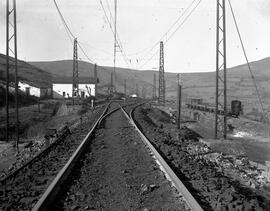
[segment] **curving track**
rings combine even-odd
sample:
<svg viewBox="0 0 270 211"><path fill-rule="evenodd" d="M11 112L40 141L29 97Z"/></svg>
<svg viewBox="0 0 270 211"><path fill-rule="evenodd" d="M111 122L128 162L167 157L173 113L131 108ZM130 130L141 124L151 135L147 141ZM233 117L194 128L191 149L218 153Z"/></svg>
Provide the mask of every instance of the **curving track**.
<svg viewBox="0 0 270 211"><path fill-rule="evenodd" d="M15 175L3 183L0 189L0 210L7 210L101 210L203 210L184 185L151 143L143 134L135 123L133 116L134 109L143 104L134 101L120 105L115 102L109 103L103 112L99 111L95 116L95 123L92 122L92 128L89 133L89 121L76 129L73 134L64 141L59 143L55 148L20 171Z"/></svg>
<svg viewBox="0 0 270 211"><path fill-rule="evenodd" d="M89 130L89 126L99 117L102 112L102 108L96 110L90 118L90 122L83 122L83 124L76 128L74 130L70 136L66 137L62 137L59 141L54 143L53 146L48 148L43 152L16 171L3 180L1 181L0 192L0 210L28 210L32 208L52 181L59 171L65 164L69 158L79 145L81 141Z"/></svg>
<svg viewBox="0 0 270 211"><path fill-rule="evenodd" d="M118 104L114 103L109 106L107 112L100 119L89 133L85 139L85 145L81 144L81 150L77 149L80 153L72 156L74 160L70 159L68 163L61 171L42 197L36 205L33 210L141 210L189 210L190 208L186 202L190 202L185 195L185 199L172 187L170 182L164 177L172 174L167 172L168 168L163 168L163 164L157 163L152 156L149 156L152 152L150 148L146 149L141 136L134 128L134 123L123 109L121 110ZM133 105L125 105L125 110L131 112L134 107ZM192 210L201 210L201 207L192 206ZM162 168L165 174L160 170ZM153 157L156 158L156 153Z"/></svg>

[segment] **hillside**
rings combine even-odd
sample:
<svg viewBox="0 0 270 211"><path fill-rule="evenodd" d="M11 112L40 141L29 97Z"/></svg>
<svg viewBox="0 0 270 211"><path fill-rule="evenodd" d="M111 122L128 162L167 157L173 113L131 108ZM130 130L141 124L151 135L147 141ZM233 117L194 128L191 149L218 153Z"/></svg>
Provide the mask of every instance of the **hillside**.
<svg viewBox="0 0 270 211"><path fill-rule="evenodd" d="M130 93L135 92L136 84L141 92L143 86L146 88L149 96L152 95L152 83L153 79L151 79L151 72L147 74L147 77L143 77L142 72L135 70L121 68L117 68L116 73L117 71L116 82L116 87L117 91L124 92L124 81L126 78L127 90ZM73 61L69 60L62 60L64 61L42 62L30 62L31 64L59 77L63 77L72 76ZM98 77L100 81L100 86L105 88L110 84L111 77L111 73L113 69L112 67L98 67ZM90 63L79 61L79 77L94 77L94 65Z"/></svg>
<svg viewBox="0 0 270 211"><path fill-rule="evenodd" d="M36 67L26 62L19 60L18 61L18 74L19 80L21 80L27 82L32 85L38 87L50 87L52 75L51 74ZM6 56L2 54L0 54L0 80L5 80L6 76ZM15 80L14 79L14 65L11 65L10 78L11 81ZM12 57L10 61L14 61Z"/></svg>
<svg viewBox="0 0 270 211"><path fill-rule="evenodd" d="M243 101L245 110L250 110L253 108L259 108L259 106L255 90L250 74L246 65L241 65L228 69L228 100L238 99ZM213 104L215 97L215 72L208 72L206 73L188 73L182 74L183 88L184 96L195 97L200 97ZM124 80L127 79L127 88L128 92L134 92L137 83L140 91L144 85L147 89L147 95L152 97L152 86L154 73L158 76L158 71L141 71L121 68L117 68L117 73L116 86L118 90L123 91ZM264 101L265 107L270 110L270 94L269 89L270 76L269 72L270 66L270 58L266 58L258 61L252 62L251 65L256 80ZM32 62L32 64L53 74L61 76L72 76L72 61L56 61L54 62ZM173 98L176 94L176 74L165 72L166 88L166 95L168 99ZM104 67L98 69L98 75L102 86L109 84L112 67ZM93 64L80 61L79 64L79 75L84 76L93 76Z"/></svg>

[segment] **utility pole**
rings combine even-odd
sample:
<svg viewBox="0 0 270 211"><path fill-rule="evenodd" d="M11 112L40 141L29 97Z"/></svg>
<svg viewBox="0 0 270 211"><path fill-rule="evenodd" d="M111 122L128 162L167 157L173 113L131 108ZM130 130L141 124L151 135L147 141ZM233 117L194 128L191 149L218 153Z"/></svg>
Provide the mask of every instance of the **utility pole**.
<svg viewBox="0 0 270 211"><path fill-rule="evenodd" d="M72 90L73 106L74 104L74 97L78 97L79 93L78 85L79 83L78 66L78 60L77 43L77 38L74 39L73 54L73 83Z"/></svg>
<svg viewBox="0 0 270 211"><path fill-rule="evenodd" d="M40 113L40 97L38 97L38 113Z"/></svg>
<svg viewBox="0 0 270 211"><path fill-rule="evenodd" d="M159 104L164 105L165 105L165 86L164 69L164 48L163 41L161 41L160 44L160 59L159 64L160 62L159 67L159 91L158 89L159 93Z"/></svg>
<svg viewBox="0 0 270 211"><path fill-rule="evenodd" d="M138 98L139 96L138 84L136 84L136 94Z"/></svg>
<svg viewBox="0 0 270 211"><path fill-rule="evenodd" d="M126 80L125 78L124 85L124 95L126 98L127 93L126 92Z"/></svg>
<svg viewBox="0 0 270 211"><path fill-rule="evenodd" d="M227 79L226 50L226 9L225 0L217 0L217 22L216 31L217 35L216 40L216 97L215 120L215 139L217 139L220 131L222 134L224 139L228 138L227 137ZM222 111L224 116L219 115L219 110Z"/></svg>
<svg viewBox="0 0 270 211"><path fill-rule="evenodd" d="M110 94L114 93L113 92L113 86L114 88L113 79L113 75L114 75L112 71L111 73L111 79L110 90Z"/></svg>
<svg viewBox="0 0 270 211"><path fill-rule="evenodd" d="M145 99L146 97L146 90L145 86L143 86L142 91L142 98Z"/></svg>
<svg viewBox="0 0 270 211"><path fill-rule="evenodd" d="M97 68L97 64L95 64L94 67L94 74L95 88L95 96L97 96L97 91L98 91L97 87L98 81Z"/></svg>
<svg viewBox="0 0 270 211"><path fill-rule="evenodd" d="M156 74L154 74L153 88L153 100L157 99L156 98Z"/></svg>
<svg viewBox="0 0 270 211"><path fill-rule="evenodd" d="M16 6L16 0L7 0L6 3L6 140L9 141L9 81L9 74L11 66L9 52L12 52L14 55L14 65L13 63L15 70L15 104L16 110L15 108L16 126L16 142L15 144L17 152L19 151L19 145L18 147L19 139L19 120L18 99L18 75L17 54L17 27ZM12 19L12 15L13 17L13 22ZM13 42L13 45L10 44ZM10 31L10 27L11 25L11 29Z"/></svg>
<svg viewBox="0 0 270 211"><path fill-rule="evenodd" d="M178 86L177 91L177 129L180 129L181 115L181 98L182 92L181 94L182 90L181 81L180 74L177 74L177 81L178 85L176 86Z"/></svg>

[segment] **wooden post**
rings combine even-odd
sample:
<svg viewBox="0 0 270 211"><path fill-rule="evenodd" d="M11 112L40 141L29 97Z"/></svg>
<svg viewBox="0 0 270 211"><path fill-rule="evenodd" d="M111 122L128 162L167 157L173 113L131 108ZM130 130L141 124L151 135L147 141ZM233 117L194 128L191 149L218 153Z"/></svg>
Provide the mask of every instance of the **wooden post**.
<svg viewBox="0 0 270 211"><path fill-rule="evenodd" d="M38 113L40 113L40 97L38 97Z"/></svg>
<svg viewBox="0 0 270 211"><path fill-rule="evenodd" d="M178 82L177 97L177 129L180 129L181 113L181 94L182 88L180 82L180 74L177 75Z"/></svg>

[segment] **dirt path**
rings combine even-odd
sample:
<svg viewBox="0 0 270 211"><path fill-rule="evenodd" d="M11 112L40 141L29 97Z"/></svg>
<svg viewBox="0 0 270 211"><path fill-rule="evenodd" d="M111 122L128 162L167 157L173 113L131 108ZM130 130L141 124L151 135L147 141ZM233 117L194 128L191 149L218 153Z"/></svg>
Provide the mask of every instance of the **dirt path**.
<svg viewBox="0 0 270 211"><path fill-rule="evenodd" d="M119 111L109 116L104 125L105 127L97 131L91 147L86 154L82 162L72 171L74 172L67 182L69 186L59 194L60 198L57 199L55 205L51 210L61 209L70 210L122 210L185 210L175 192L170 186L169 182L167 181L142 143L134 129L130 127L123 112Z"/></svg>

